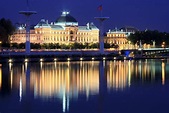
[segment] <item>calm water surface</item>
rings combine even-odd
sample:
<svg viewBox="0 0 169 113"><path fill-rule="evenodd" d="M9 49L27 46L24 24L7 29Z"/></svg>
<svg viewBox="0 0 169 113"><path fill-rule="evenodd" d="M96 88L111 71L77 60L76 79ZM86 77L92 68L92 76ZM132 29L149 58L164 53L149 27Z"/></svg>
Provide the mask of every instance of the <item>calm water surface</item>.
<svg viewBox="0 0 169 113"><path fill-rule="evenodd" d="M58 62L18 63L8 63L0 64L0 113L169 113L169 60L140 60L136 61L92 61L62 62Z"/></svg>

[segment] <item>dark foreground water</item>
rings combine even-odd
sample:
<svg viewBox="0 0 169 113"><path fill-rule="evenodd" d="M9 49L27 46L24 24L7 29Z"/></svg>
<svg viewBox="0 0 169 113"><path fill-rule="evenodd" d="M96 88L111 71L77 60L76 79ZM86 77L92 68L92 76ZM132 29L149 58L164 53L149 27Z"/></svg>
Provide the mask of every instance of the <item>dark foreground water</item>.
<svg viewBox="0 0 169 113"><path fill-rule="evenodd" d="M17 63L10 63L0 64L0 113L69 113L169 113L169 60L142 60L138 61L97 61L57 62Z"/></svg>

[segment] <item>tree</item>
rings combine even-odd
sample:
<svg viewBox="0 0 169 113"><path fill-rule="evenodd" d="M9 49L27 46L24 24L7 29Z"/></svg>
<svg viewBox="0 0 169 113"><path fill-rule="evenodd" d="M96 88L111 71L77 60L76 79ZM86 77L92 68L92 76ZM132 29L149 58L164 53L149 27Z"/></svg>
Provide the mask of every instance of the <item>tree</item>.
<svg viewBox="0 0 169 113"><path fill-rule="evenodd" d="M89 49L89 43L85 42L84 45L86 49Z"/></svg>
<svg viewBox="0 0 169 113"><path fill-rule="evenodd" d="M41 45L38 43L31 43L31 48L34 49L41 49Z"/></svg>
<svg viewBox="0 0 169 113"><path fill-rule="evenodd" d="M2 18L1 20L0 18L0 41L3 43L9 43L10 40L9 39L11 35L15 32L15 28L12 23L9 19Z"/></svg>
<svg viewBox="0 0 169 113"><path fill-rule="evenodd" d="M146 31L142 31L134 33L136 34L131 34L128 38L128 40L132 42L134 44L136 44L137 43L138 45L141 40L142 44L146 43L147 44L153 44L154 40L156 44L157 45L159 46L163 43L161 42L166 42L164 43L169 44L169 33L164 32L160 32L156 30L152 31L148 30Z"/></svg>
<svg viewBox="0 0 169 113"><path fill-rule="evenodd" d="M90 48L94 49L99 48L99 43L91 43L90 46Z"/></svg>
<svg viewBox="0 0 169 113"><path fill-rule="evenodd" d="M83 49L83 44L75 42L76 43L71 44L71 49Z"/></svg>
<svg viewBox="0 0 169 113"><path fill-rule="evenodd" d="M107 49L111 47L112 46L108 43L104 43L104 48L106 48Z"/></svg>
<svg viewBox="0 0 169 113"><path fill-rule="evenodd" d="M66 44L62 44L60 45L61 49L69 49L69 48Z"/></svg>
<svg viewBox="0 0 169 113"><path fill-rule="evenodd" d="M25 49L25 43L20 43L19 45L18 43L18 48L21 49Z"/></svg>
<svg viewBox="0 0 169 113"><path fill-rule="evenodd" d="M13 43L12 42L11 47L14 48L18 49L19 48L19 44L15 43Z"/></svg>

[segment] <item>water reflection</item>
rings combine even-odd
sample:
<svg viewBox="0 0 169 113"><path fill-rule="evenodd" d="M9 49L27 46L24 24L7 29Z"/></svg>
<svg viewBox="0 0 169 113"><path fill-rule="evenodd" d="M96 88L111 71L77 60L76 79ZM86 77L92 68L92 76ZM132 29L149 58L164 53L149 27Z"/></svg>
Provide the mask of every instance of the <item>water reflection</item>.
<svg viewBox="0 0 169 113"><path fill-rule="evenodd" d="M53 63L48 63L43 65L39 73L38 71L38 74L35 68L32 70L31 79L30 77L31 86L33 87L34 91L35 97L38 97L39 96L43 98L47 98L55 96L62 98L66 95L69 95L70 98L77 98L79 93L80 92L84 94L88 97L90 92L90 94L93 94L98 93L99 87L99 76L97 66L98 68L98 63L95 63L95 65L93 65L90 63L83 63L80 67L80 63L69 63L62 62L64 63L58 63L53 66Z"/></svg>
<svg viewBox="0 0 169 113"><path fill-rule="evenodd" d="M93 62L95 63L87 62L67 62L49 63L43 63L43 65L41 61L41 68L39 72L36 71L40 69L33 68L31 72L30 81L31 86L34 91L34 97L37 98L39 97L45 99L55 98L57 97L61 99L62 100L63 108L63 112L65 112L66 108L68 111L69 107L69 99L73 98L77 99L80 93L81 95L86 95L86 98L93 94L98 94L99 90L99 75L98 66L99 62Z"/></svg>
<svg viewBox="0 0 169 113"><path fill-rule="evenodd" d="M144 61L140 60L138 61L110 61L108 66L107 64L107 88L109 89L122 90L128 87L130 87L131 84L132 86L132 82L135 83L143 83L147 82L150 83L154 81L161 75L161 80L163 85L165 84L166 68L166 64L169 64L165 61L145 60Z"/></svg>
<svg viewBox="0 0 169 113"><path fill-rule="evenodd" d="M168 72L166 66L167 65L169 64L167 61L163 60L162 61L158 60L143 60L145 61L139 60L141 61L123 61L125 62L119 61L111 61L109 65L106 67L110 67L108 71L107 72L107 80L108 88L112 89L112 88L117 90L121 90L127 87L129 87L134 83L143 83L148 82L146 83L151 83L154 81L159 81L161 77L162 84L166 84L165 83L166 76Z"/></svg>
<svg viewBox="0 0 169 113"><path fill-rule="evenodd" d="M8 72L4 64L0 64L0 88L2 87L3 77L9 77L10 84L11 88L19 86L19 88L26 89L26 82L30 83L30 89L34 91L35 98L36 97L48 98L57 95L58 97L64 94L68 94L72 98L77 98L79 93L79 92L85 94L88 98L89 94L95 94L99 93L99 81L99 74L103 76L103 80L106 76L107 88L110 89L123 89L130 86L132 81L135 82L138 80L147 81L151 80L151 81L155 80L155 75L161 71L161 78L162 84L165 84L166 67L166 63L168 63L164 61L160 62L154 62L154 60L144 61L120 61L98 62L94 61L88 62L62 62L46 63L42 62L34 64L29 64L26 62L23 64L15 64L9 63L8 66L9 71Z"/></svg>
<svg viewBox="0 0 169 113"><path fill-rule="evenodd" d="M128 62L116 61L110 61L109 66L108 64L107 75L107 85L108 89L112 89L111 88L118 90L119 89L123 89L127 86L129 74L130 70L129 72L129 67L127 65Z"/></svg>
<svg viewBox="0 0 169 113"><path fill-rule="evenodd" d="M130 87L135 84L139 84L159 82L160 81L162 85L166 85L165 84L167 77L166 75L169 74L169 71L167 71L169 64L167 59L162 61L158 60L144 60L132 61L125 61L88 61L70 62L72 61L64 62L57 62L43 63L45 62L33 63L26 62L24 63L9 63L0 65L0 94L2 95L10 94L12 90L18 91L18 101L22 102L23 99L28 95L33 95L34 99L40 99L44 101L55 101L55 99L60 99L60 102L62 102L63 112L68 111L69 109L71 99L76 100L83 96L87 99L92 95L97 95L105 93L112 90L118 91L122 91Z"/></svg>
<svg viewBox="0 0 169 113"><path fill-rule="evenodd" d="M165 82L165 64L163 60L162 65L162 83L164 86Z"/></svg>

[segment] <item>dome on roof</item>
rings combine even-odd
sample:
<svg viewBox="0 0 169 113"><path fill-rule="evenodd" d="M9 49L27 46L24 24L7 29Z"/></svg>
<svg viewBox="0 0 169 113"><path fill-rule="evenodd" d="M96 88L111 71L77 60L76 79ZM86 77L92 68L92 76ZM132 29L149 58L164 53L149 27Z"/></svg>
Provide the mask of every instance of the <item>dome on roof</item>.
<svg viewBox="0 0 169 113"><path fill-rule="evenodd" d="M78 25L78 23L76 19L69 14L69 12L62 12L62 14L56 21L56 25L76 25L74 26Z"/></svg>
<svg viewBox="0 0 169 113"><path fill-rule="evenodd" d="M49 25L47 20L43 19L41 19L39 23L35 26L35 28L48 27L50 27L50 25Z"/></svg>

